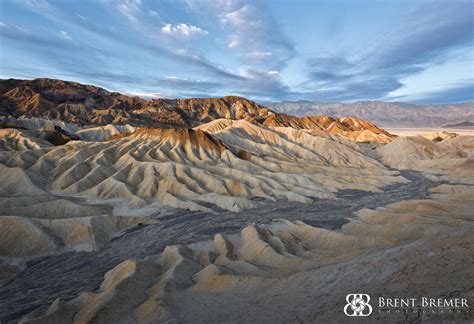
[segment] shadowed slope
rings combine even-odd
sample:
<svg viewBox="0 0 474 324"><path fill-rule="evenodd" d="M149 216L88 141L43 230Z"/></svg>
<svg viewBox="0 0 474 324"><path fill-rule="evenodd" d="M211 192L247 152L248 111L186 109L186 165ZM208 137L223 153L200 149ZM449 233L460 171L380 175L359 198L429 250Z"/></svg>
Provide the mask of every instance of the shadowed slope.
<svg viewBox="0 0 474 324"><path fill-rule="evenodd" d="M296 129L319 130L326 131L331 134L340 135L349 139L362 142L370 141L382 143L388 143L395 137L384 130L381 129L372 123L353 117L347 117L338 119L327 116L310 116L298 117L281 114L273 114L262 123L266 126L273 127L290 127Z"/></svg>
<svg viewBox="0 0 474 324"><path fill-rule="evenodd" d="M170 129L142 128L130 133L123 133L111 136L108 141L111 141L125 138L130 139L135 139L159 141L159 146L168 146L173 147L180 146L185 149L189 149L189 148L197 150L196 152L206 152L210 154L215 153L220 154L226 150L225 146L218 140L211 136L207 133L200 130L187 129Z"/></svg>

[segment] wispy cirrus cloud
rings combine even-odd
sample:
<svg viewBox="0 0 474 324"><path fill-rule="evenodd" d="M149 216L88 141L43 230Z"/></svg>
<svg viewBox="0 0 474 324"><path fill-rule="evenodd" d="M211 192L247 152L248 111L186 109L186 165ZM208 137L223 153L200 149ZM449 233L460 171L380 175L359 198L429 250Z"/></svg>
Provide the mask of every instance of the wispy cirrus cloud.
<svg viewBox="0 0 474 324"><path fill-rule="evenodd" d="M61 37L65 39L70 40L72 39L72 38L67 31L64 31L63 30L59 31L60 38Z"/></svg>
<svg viewBox="0 0 474 324"><path fill-rule="evenodd" d="M334 8L346 6L351 15L334 14L319 2L294 3L244 0L184 0L168 1L130 0L109 0L72 2L56 0L3 0L2 7L5 11L0 24L2 71L10 71L11 75L55 76L95 83L111 89L168 96L237 94L260 100L297 99L313 99L325 101L351 101L365 99L410 100L443 100L439 97L465 98L468 94L466 84L474 83L472 54L474 21L472 0L440 1L413 0L414 4L402 2L391 5L366 3L374 8L373 20L355 19L359 5L349 2L334 4ZM373 33L367 32L367 25L385 28L373 28ZM387 14L394 6L398 14ZM336 25L338 33L331 33ZM354 25L344 26L349 21Z"/></svg>
<svg viewBox="0 0 474 324"><path fill-rule="evenodd" d="M449 53L463 47L473 47L474 24L473 5L471 1L461 0L450 2L438 1L423 2L404 16L400 23L400 28L385 36L382 42L372 46L356 60L352 60L342 53L338 56L326 57L313 57L306 60L308 80L306 86L309 96L322 100L337 101L364 99L391 99L391 93L403 87L403 78L423 72L431 66L445 62L449 58Z"/></svg>
<svg viewBox="0 0 474 324"><path fill-rule="evenodd" d="M274 58L287 59L291 58L295 53L294 43L284 34L278 24L265 7L262 2L251 1L247 0L218 0L214 1L202 0L186 0L186 2L192 10L199 11L213 15L225 31L227 36L227 44L229 48L245 51L248 53L266 53L273 52Z"/></svg>
<svg viewBox="0 0 474 324"><path fill-rule="evenodd" d="M279 94L284 95L289 89L277 72L285 68L289 60L293 58L296 52L293 43L283 32L277 22L262 2L243 0L218 0L214 1L204 0L185 0L191 12L203 13L210 20L219 22L219 27L224 38L229 54L234 56L240 61L239 74L243 79L233 85L238 93L251 96L266 96Z"/></svg>
<svg viewBox="0 0 474 324"><path fill-rule="evenodd" d="M123 0L113 1L105 0L101 2L104 10L108 9L127 19L120 24L129 23L131 33L139 33L139 37L125 39L123 32L117 31L116 26L106 27L81 13L69 12L47 0L20 0L21 5L25 8L55 22L79 29L110 41L115 42L128 49L135 48L138 52L146 54L150 58L164 59L177 64L188 66L187 72L193 74L201 72L200 78L179 78L172 80L165 77L152 76L147 73L142 77L134 77L127 75L127 71L110 73L109 70L117 70L117 64L128 52L115 51L111 52L87 51L89 46L78 39L66 46L59 41L54 41L47 35L32 35L11 36L10 40L17 43L29 44L38 47L37 56L54 65L61 75L83 79L92 77L96 83L114 85L122 88L127 85L141 86L148 89L151 85L147 80L154 80L153 85L161 89L160 93L173 93L173 88L176 96L183 94L204 93L226 94L231 93L257 97L266 97L270 94L284 94L289 90L277 72L285 66L284 62L293 49L286 40L279 42L265 37L265 33L270 32L274 34L279 32L272 18L268 16L257 19L255 5L248 2L229 1L225 11L218 14L214 11L208 10L220 22L222 30L227 34L227 27L232 29L231 37L241 40L247 37L249 45L239 44L235 54L243 60L254 61L256 65L245 66L233 71L228 69L221 64L212 60L194 48L186 45L186 40L198 35L205 36L209 31L190 23L167 23L163 21L162 15L139 0ZM71 33L65 29L58 32L59 38L64 41L71 40ZM241 19L254 19L256 24L244 26ZM151 65L153 61L143 59L145 64ZM207 1L206 6L214 4ZM86 71L83 66L89 66Z"/></svg>
<svg viewBox="0 0 474 324"><path fill-rule="evenodd" d="M108 28L87 19L80 15L68 13L53 5L46 0L21 0L19 3L24 7L45 17L54 21L74 26L102 37L122 44L127 47L132 46L140 50L144 50L150 55L157 55L164 59L188 65L192 68L196 68L212 75L224 78L239 79L239 76L225 70L198 53L194 53L190 50L182 51L164 46L158 45L155 38L160 36L159 30L167 25L161 21L157 14L152 14L152 22L144 18L151 11L146 9L140 0L134 0L104 1L105 5L104 9L110 8L115 10L120 14L128 18L133 27L140 32L139 37L129 38L124 38L123 33L117 31L116 28ZM181 27L180 31L183 35L187 32L196 32L198 27L186 25L191 30ZM175 46L182 46L181 42ZM154 39L150 42L150 38Z"/></svg>
<svg viewBox="0 0 474 324"><path fill-rule="evenodd" d="M272 59L273 55L273 53L271 52L264 52L258 51L255 51L245 54L245 57L252 60L267 60Z"/></svg>
<svg viewBox="0 0 474 324"><path fill-rule="evenodd" d="M140 18L141 15L142 17L142 1L140 0L120 0L112 2L116 7L118 11L126 17L130 22L135 23L139 22Z"/></svg>

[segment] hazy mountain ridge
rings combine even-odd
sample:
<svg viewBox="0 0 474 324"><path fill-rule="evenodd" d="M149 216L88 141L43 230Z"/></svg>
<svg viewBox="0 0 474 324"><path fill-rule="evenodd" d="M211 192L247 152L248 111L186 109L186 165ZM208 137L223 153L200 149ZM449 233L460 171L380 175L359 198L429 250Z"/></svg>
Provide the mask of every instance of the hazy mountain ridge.
<svg viewBox="0 0 474 324"><path fill-rule="evenodd" d="M458 103L438 105L417 105L399 102L362 101L349 104L339 103L325 103L314 101L309 101L302 100L296 101L268 102L264 104L278 112L282 113L298 115L310 115L325 114L337 117L349 116L353 116L367 120L383 127L442 127L446 125L468 122L474 122L474 103L470 102L466 103Z"/></svg>
<svg viewBox="0 0 474 324"><path fill-rule="evenodd" d="M461 123L445 125L444 127L447 128L473 128L474 126L474 122L461 122Z"/></svg>

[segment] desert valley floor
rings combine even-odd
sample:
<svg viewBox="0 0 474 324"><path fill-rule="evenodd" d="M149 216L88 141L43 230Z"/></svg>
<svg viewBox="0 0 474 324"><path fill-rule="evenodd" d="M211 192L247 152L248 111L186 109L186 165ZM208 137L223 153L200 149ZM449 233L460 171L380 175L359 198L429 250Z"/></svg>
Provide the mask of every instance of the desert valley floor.
<svg viewBox="0 0 474 324"><path fill-rule="evenodd" d="M79 84L47 80L7 81L2 86L3 117L0 132L0 323L198 323L278 323L347 322L343 310L347 293L361 292L376 296L429 296L436 298L460 297L474 304L474 135L440 132L399 138L369 122L351 117L337 119L327 116L297 117L279 114L240 97L146 101ZM373 313L369 321L472 321L472 310L455 313Z"/></svg>

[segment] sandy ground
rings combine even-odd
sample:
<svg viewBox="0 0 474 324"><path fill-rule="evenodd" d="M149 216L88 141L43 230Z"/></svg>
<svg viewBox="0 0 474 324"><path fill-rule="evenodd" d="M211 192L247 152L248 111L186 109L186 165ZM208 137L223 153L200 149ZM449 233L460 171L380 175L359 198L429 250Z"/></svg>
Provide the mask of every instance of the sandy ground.
<svg viewBox="0 0 474 324"><path fill-rule="evenodd" d="M474 129L468 129L448 128L385 128L389 133L400 136L412 136L421 135L443 131L452 133L456 133L459 135L474 135Z"/></svg>

